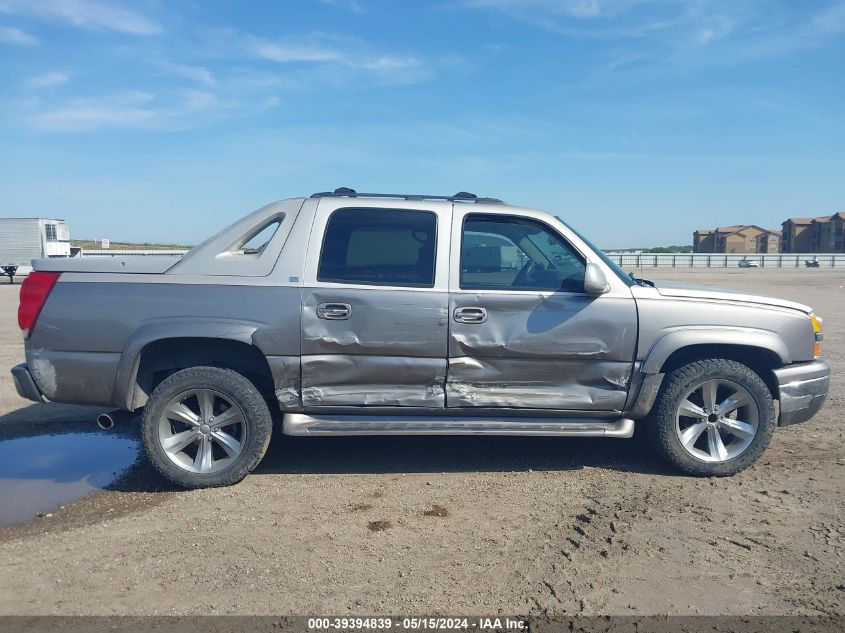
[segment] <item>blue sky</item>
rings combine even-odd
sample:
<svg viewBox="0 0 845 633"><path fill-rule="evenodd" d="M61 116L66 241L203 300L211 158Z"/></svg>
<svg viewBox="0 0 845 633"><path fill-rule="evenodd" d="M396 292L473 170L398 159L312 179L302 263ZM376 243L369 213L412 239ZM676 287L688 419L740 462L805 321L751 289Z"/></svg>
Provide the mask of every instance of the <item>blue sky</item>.
<svg viewBox="0 0 845 633"><path fill-rule="evenodd" d="M69 219L73 237L196 242L243 214L273 200L344 186L370 191L445 193L467 190L559 213L604 248L689 243L694 228L739 223L776 227L788 216L825 214L845 209L845 0L436 0L432 3L391 0L188 1L168 0L0 0L0 216L49 216Z"/></svg>

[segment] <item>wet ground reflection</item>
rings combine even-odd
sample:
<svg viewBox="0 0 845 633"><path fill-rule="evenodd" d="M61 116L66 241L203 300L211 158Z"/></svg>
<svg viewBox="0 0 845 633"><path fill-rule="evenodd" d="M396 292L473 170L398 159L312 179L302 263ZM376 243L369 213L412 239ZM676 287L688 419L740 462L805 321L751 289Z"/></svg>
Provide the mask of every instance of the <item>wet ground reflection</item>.
<svg viewBox="0 0 845 633"><path fill-rule="evenodd" d="M51 512L61 505L81 498L110 484L136 461L138 454L138 443L127 438L96 433L69 433L65 434L12 439L0 442L0 526L29 520L41 513Z"/></svg>

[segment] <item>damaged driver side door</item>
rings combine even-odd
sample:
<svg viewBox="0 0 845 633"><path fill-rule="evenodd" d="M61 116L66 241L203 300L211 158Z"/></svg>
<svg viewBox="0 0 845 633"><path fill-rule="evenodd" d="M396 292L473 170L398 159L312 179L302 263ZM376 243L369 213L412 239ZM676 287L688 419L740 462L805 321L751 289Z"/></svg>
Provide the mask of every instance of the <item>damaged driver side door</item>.
<svg viewBox="0 0 845 633"><path fill-rule="evenodd" d="M456 205L453 220L453 249L450 268L450 330L446 396L448 408L479 408L553 409L579 411L622 411L632 371L637 332L637 314L632 296L588 295L584 288L586 259L559 231L537 218L496 212L472 212Z"/></svg>

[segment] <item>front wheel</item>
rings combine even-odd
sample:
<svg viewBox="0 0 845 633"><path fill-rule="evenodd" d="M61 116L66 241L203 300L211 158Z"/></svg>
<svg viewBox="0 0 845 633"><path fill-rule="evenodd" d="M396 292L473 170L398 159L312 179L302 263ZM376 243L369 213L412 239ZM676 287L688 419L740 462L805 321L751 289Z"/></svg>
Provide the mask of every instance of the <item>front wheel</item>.
<svg viewBox="0 0 845 633"><path fill-rule="evenodd" d="M690 474L700 476L730 476L748 468L758 459L770 442L776 423L773 400L767 386L756 372L741 363L725 359L710 359L690 363L668 373L648 423L649 434L658 451L673 465Z"/></svg>
<svg viewBox="0 0 845 633"><path fill-rule="evenodd" d="M194 367L176 372L160 383L151 394L142 418L142 439L148 458L163 475L178 485L187 488L201 488L230 485L240 481L257 466L269 445L272 429L272 419L266 402L253 383L237 372L217 367Z"/></svg>

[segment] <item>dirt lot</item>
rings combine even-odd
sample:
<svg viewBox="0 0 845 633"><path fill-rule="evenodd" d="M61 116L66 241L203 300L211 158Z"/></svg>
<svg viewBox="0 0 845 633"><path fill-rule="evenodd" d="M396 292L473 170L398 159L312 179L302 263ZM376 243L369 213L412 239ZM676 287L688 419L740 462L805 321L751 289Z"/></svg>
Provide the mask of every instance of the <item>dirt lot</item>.
<svg viewBox="0 0 845 633"><path fill-rule="evenodd" d="M659 462L639 435L632 440L457 438L286 438L278 434L258 472L234 488L191 492L171 492L141 461L111 490L99 493L29 523L0 529L0 614L318 614L462 613L641 614L845 614L845 491L845 425L845 273L829 270L660 270L642 271L649 278L689 279L781 296L813 305L825 319L825 354L833 366L832 392L824 411L812 422L778 431L768 451L756 467L730 479L695 479L679 476ZM27 402L17 397L5 368L0 377L0 439L70 432L95 433L92 409ZM22 359L22 343L14 320L19 286L0 286L0 366L8 367ZM130 425L118 431L130 439L136 433Z"/></svg>

